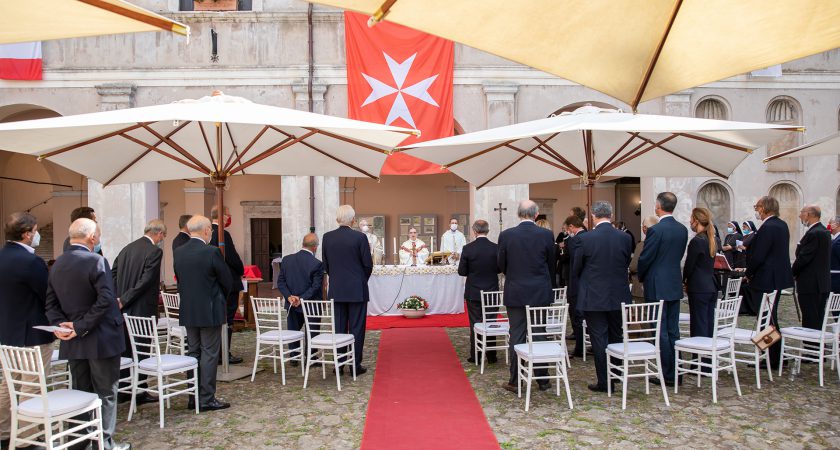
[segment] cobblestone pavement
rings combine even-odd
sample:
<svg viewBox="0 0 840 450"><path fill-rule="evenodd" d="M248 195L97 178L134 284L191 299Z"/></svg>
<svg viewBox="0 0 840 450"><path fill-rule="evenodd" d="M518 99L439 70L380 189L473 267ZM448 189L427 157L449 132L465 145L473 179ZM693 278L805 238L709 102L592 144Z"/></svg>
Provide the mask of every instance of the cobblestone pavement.
<svg viewBox="0 0 840 450"><path fill-rule="evenodd" d="M708 378L699 389L691 381L684 384L676 395L669 389L671 408L665 406L658 389L645 396L642 380L634 380L629 386L627 410L622 412L620 393L611 397L590 392L585 386L595 378L593 360L573 359L570 374L574 410L569 410L564 396L556 397L553 391L532 393L531 411L524 413L524 400L500 388L508 377L508 367L502 363L488 366L481 375L476 366L465 362L469 350L467 329L449 329L450 336L502 449L607 448L840 448L840 382L835 371L826 370L826 387L819 388L816 365L803 365L801 374L792 379L788 370L772 383L762 371L762 390L756 390L753 370L742 365L738 366L743 397L737 397L731 375L723 374L719 384L719 403L713 406ZM165 429L159 430L156 404L144 405L132 421L126 423L127 406L119 405L118 440L130 442L140 449L189 448L229 449L258 448L307 449L350 449L359 447L374 370L380 331L367 332L364 363L370 370L355 381L343 376L341 393L336 390L334 375L323 380L317 375L305 391L299 368L287 371L287 386L282 386L266 361L253 384L249 378L231 383L219 383L218 395L232 403L232 409L196 415L186 409L186 399L176 399L166 414ZM234 352L244 357L246 366L253 363L253 332L235 333ZM783 297L782 326L797 322L790 297ZM740 326L751 327L755 319L742 316Z"/></svg>

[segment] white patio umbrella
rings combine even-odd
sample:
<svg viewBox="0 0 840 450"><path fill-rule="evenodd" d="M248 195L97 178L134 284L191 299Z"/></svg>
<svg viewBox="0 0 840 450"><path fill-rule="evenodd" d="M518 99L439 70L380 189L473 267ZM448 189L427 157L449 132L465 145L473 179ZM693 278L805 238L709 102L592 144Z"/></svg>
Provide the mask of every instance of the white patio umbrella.
<svg viewBox="0 0 840 450"><path fill-rule="evenodd" d="M762 162L767 163L776 159L788 157L811 156L840 155L840 132L791 149L783 151L774 155L764 158Z"/></svg>
<svg viewBox="0 0 840 450"><path fill-rule="evenodd" d="M47 159L106 185L169 180L209 176L216 187L217 205L222 212L224 188L229 176L240 174L321 175L377 178L387 156L397 144L419 131L252 103L246 99L216 93L212 96L160 105L28 121L0 124L0 150L36 155L39 160ZM219 222L219 243L224 244L223 223Z"/></svg>
<svg viewBox="0 0 840 450"><path fill-rule="evenodd" d="M189 36L189 27L123 0L29 0L23 1L5 0L0 3L0 44L127 33L154 31L166 31Z"/></svg>
<svg viewBox="0 0 840 450"><path fill-rule="evenodd" d="M727 178L741 162L756 148L779 139L789 132L804 131L801 127L678 117L623 113L619 111L586 106L575 111L548 118L420 143L397 150L438 164L478 187L577 179L587 186L587 209L591 205L592 187L602 176L716 176Z"/></svg>

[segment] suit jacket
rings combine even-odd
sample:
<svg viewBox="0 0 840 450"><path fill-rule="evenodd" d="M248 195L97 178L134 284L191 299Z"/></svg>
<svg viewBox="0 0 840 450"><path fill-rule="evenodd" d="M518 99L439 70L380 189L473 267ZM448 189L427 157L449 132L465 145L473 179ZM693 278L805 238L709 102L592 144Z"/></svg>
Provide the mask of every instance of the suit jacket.
<svg viewBox="0 0 840 450"><path fill-rule="evenodd" d="M697 234L692 239L688 245L683 273L683 282L686 286L686 292L702 294L717 293L719 287L714 272L714 257L710 256L708 239L702 234Z"/></svg>
<svg viewBox="0 0 840 450"><path fill-rule="evenodd" d="M368 240L364 234L344 225L323 235L322 249L324 268L329 277L329 288L328 297L338 302L369 302L368 280L372 272L373 266Z"/></svg>
<svg viewBox="0 0 840 450"><path fill-rule="evenodd" d="M831 252L831 292L840 293L840 238L835 237L832 241Z"/></svg>
<svg viewBox="0 0 840 450"><path fill-rule="evenodd" d="M112 272L117 297L123 305L122 312L131 316L148 317L157 317L160 285L160 271L163 252L146 236L142 236L122 249L114 262Z"/></svg>
<svg viewBox="0 0 840 450"><path fill-rule="evenodd" d="M71 247L69 235L65 240L63 244L63 248L62 252L67 252ZM103 257L103 253L100 247L99 251L95 252L97 254Z"/></svg>
<svg viewBox="0 0 840 450"><path fill-rule="evenodd" d="M500 232L499 241L498 265L501 272L505 274L504 293L504 304L511 307L538 306L550 305L553 301L552 289L555 283L555 252L554 237L551 231L539 227L531 221L523 221L518 225Z"/></svg>
<svg viewBox="0 0 840 450"><path fill-rule="evenodd" d="M179 322L181 326L190 327L213 327L220 326L226 322L226 298L231 291L234 282L221 254L218 248L206 244L200 239L191 238L189 242L178 248L174 254L174 269L178 284L178 291L180 295L180 308Z"/></svg>
<svg viewBox="0 0 840 450"><path fill-rule="evenodd" d="M679 300L683 297L681 265L683 255L685 252L688 239L687 228L672 217L665 217L656 224L648 228L644 246L638 262L638 276L640 281L644 283L645 298L649 301L664 300L668 301Z"/></svg>
<svg viewBox="0 0 840 450"><path fill-rule="evenodd" d="M225 229L224 234L224 243L225 247L224 254L224 260L229 269L231 277L234 283L233 287L233 292L238 292L244 289L240 280L244 274L244 265L236 249L232 238L229 232ZM212 224L213 231L209 245L219 247L218 238L218 224Z"/></svg>
<svg viewBox="0 0 840 450"><path fill-rule="evenodd" d="M313 254L306 250L301 250L297 253L289 255L283 258L277 280L277 287L286 299L292 295L309 300L321 300L324 271L324 265Z"/></svg>
<svg viewBox="0 0 840 450"><path fill-rule="evenodd" d="M792 266L793 275L796 279L797 291L803 293L828 293L831 288L830 266L831 262L831 235L822 223L817 223L808 230L797 245L795 253L795 260Z"/></svg>
<svg viewBox="0 0 840 450"><path fill-rule="evenodd" d="M48 269L43 260L17 243L9 242L0 250L0 309L0 344L27 347L46 344L54 341L54 336L50 333L34 329L33 326L49 325L45 312L46 293L48 278Z"/></svg>
<svg viewBox="0 0 840 450"><path fill-rule="evenodd" d="M174 238L171 244L173 253L177 248L186 243L190 240L190 236L187 232L179 231L178 235ZM226 246L227 244L227 236L226 238Z"/></svg>
<svg viewBox="0 0 840 450"><path fill-rule="evenodd" d="M573 267L575 254L580 250L582 236L588 232L586 230L582 230L574 236L568 238L566 242L566 254L568 258L568 262L565 264L567 272L565 278L567 285L567 297L577 298L579 291L579 283L580 281Z"/></svg>
<svg viewBox="0 0 840 450"><path fill-rule="evenodd" d="M464 298L469 301L481 302L481 291L498 291L499 287L498 280L499 269L498 264L498 245L485 237L480 237L463 247L458 267L458 274L466 277L466 281L464 293Z"/></svg>
<svg viewBox="0 0 840 450"><path fill-rule="evenodd" d="M787 224L778 217L773 216L768 218L754 234L749 246L747 254L747 265L745 275L749 280L750 287L759 291L768 292L792 287L794 283L791 268L789 252L789 230Z"/></svg>
<svg viewBox="0 0 840 450"><path fill-rule="evenodd" d="M590 232L580 235L580 244L575 252L572 264L573 278L577 277L579 281L577 308L582 311L613 311L620 310L623 303L630 303L631 297L628 282L628 269L634 245L632 236L611 226L610 222L602 222Z"/></svg>
<svg viewBox="0 0 840 450"><path fill-rule="evenodd" d="M51 324L58 325L63 322L72 322L77 336L70 340L61 342L59 357L63 359L101 359L117 356L125 350L123 319L119 309L114 291L112 273L105 258L81 246L75 245L56 259L50 271L46 299L46 314Z"/></svg>

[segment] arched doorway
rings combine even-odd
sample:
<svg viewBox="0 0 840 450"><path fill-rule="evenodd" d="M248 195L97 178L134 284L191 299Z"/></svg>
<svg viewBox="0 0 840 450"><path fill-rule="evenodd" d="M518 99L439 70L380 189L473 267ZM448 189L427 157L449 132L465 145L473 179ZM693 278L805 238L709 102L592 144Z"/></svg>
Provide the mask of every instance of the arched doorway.
<svg viewBox="0 0 840 450"><path fill-rule="evenodd" d="M699 207L703 207L708 209L712 212L714 223L717 227L721 239L725 238L726 230L726 223L731 220L731 197L729 191L726 186L719 182L715 181L711 181L702 186L698 192L696 204Z"/></svg>
<svg viewBox="0 0 840 450"><path fill-rule="evenodd" d="M778 200L780 209L779 216L788 226L790 233L790 251L792 255L800 238L799 212L802 205L801 195L798 188L794 184L787 182L779 182L770 189L769 195Z"/></svg>

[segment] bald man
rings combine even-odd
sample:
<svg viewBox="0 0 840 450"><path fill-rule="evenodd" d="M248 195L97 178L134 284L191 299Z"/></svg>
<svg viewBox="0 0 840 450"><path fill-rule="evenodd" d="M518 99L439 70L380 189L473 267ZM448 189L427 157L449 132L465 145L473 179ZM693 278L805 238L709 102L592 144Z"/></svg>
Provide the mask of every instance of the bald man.
<svg viewBox="0 0 840 450"><path fill-rule="evenodd" d="M802 224L807 227L807 231L803 236L796 248L795 259L792 267L797 289L797 296L802 314L802 326L813 329L821 329L827 297L831 287L830 267L831 251L831 234L821 222L821 209L815 205L807 205L801 209L799 216Z"/></svg>
<svg viewBox="0 0 840 450"><path fill-rule="evenodd" d="M312 300L319 300L323 298L322 293L323 277L325 272L323 263L315 257L319 243L318 235L309 232L303 239L302 249L296 253L283 257L280 267L280 271L277 281L277 288L283 295L286 301L285 306L288 312L287 317L287 325L289 330L301 330L305 323L301 303L301 299ZM300 346L298 342L294 342L290 344L290 349L296 349ZM292 361L293 366L297 366L297 361Z"/></svg>

